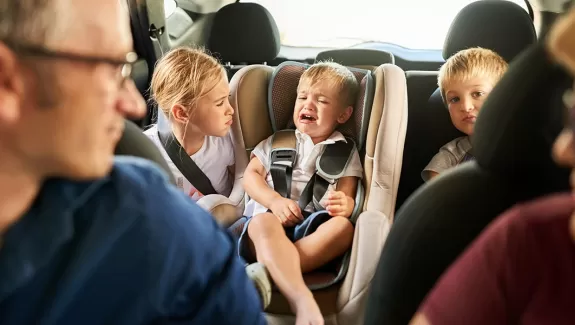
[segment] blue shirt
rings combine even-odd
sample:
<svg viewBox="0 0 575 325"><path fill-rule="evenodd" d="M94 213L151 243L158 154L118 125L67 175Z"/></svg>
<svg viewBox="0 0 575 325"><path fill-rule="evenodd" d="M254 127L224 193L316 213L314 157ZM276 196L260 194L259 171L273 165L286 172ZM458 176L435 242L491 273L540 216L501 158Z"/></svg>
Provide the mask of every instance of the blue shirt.
<svg viewBox="0 0 575 325"><path fill-rule="evenodd" d="M55 179L46 182L30 210L5 233L0 251L0 324L9 325L41 324L45 325L76 324L265 324L260 300L237 255L234 241L228 233L221 229L211 217L181 192L167 183L165 175L149 162L135 158L118 158L109 176L98 181L76 182Z"/></svg>

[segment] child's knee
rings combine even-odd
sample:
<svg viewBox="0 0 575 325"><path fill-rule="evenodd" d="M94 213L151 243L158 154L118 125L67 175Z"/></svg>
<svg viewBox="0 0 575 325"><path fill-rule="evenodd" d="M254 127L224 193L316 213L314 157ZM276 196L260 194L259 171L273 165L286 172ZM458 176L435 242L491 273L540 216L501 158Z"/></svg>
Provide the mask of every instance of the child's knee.
<svg viewBox="0 0 575 325"><path fill-rule="evenodd" d="M348 218L340 217L333 217L325 223L323 224L327 227L329 227L329 232L339 237L345 236L348 237L353 237L354 229L353 225Z"/></svg>
<svg viewBox="0 0 575 325"><path fill-rule="evenodd" d="M248 233L251 238L254 238L254 236L262 236L271 235L279 231L283 232L283 228L281 224L277 218L272 213L266 212L254 216L250 221L248 227Z"/></svg>
<svg viewBox="0 0 575 325"><path fill-rule="evenodd" d="M328 236L337 238L341 241L349 241L353 240L353 234L355 230L352 223L348 218L340 217L333 217L320 226L325 228L325 232Z"/></svg>

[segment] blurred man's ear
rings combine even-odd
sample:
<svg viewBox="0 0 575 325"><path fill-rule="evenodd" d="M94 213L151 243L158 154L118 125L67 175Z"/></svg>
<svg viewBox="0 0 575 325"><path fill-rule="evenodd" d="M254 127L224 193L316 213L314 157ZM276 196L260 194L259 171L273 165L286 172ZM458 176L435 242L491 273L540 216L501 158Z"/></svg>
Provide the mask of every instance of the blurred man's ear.
<svg viewBox="0 0 575 325"><path fill-rule="evenodd" d="M4 43L0 42L0 124L6 123L10 124L18 119L21 113L21 107L20 106L21 98L24 88L22 75L18 68L17 58L13 51L7 47Z"/></svg>

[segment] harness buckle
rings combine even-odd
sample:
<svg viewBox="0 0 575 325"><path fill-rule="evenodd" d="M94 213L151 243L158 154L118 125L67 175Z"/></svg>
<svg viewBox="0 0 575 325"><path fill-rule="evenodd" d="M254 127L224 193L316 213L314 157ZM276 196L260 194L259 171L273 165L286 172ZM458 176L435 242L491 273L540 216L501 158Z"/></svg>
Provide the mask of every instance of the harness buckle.
<svg viewBox="0 0 575 325"><path fill-rule="evenodd" d="M291 148L278 148L271 151L271 165L281 165L286 166L290 168L294 167L296 161L297 151Z"/></svg>

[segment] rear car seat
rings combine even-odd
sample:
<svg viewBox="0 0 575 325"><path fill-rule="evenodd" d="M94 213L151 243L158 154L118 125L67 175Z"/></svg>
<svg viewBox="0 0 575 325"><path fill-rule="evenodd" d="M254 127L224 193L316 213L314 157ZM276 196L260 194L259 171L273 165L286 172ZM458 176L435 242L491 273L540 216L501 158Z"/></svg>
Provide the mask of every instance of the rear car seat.
<svg viewBox="0 0 575 325"><path fill-rule="evenodd" d="M401 160L407 120L407 96L404 72L396 66L385 63L372 72L368 70L351 69L361 81L363 99L359 98L357 106L365 109L356 109L352 118L339 130L356 139L364 165L365 172L362 184L366 192L356 224L356 230L347 274L343 281L327 288L313 291L328 324L359 324L363 318L365 300L379 254L393 221L395 201L401 167ZM231 101L235 109L233 135L237 145L244 150L243 156L236 155L236 164L246 166L252 149L260 142L275 132L288 126L291 120L298 81L307 65L295 62L284 62L275 69L264 65L254 65L243 68L234 75L231 82ZM293 315L285 298L275 290L270 305L266 311L269 324L293 324ZM370 95L369 79L373 80L374 87ZM307 277L308 284L314 282L313 278Z"/></svg>
<svg viewBox="0 0 575 325"><path fill-rule="evenodd" d="M321 61L332 60L343 65L357 68L370 70L372 71L381 65L386 63L395 64L395 58L392 53L385 51L370 49L366 49L347 48L341 49L327 50L319 53L316 57L316 62Z"/></svg>
<svg viewBox="0 0 575 325"><path fill-rule="evenodd" d="M437 72L421 71L406 71L409 105L409 119L403 161L403 167L396 208L399 209L405 200L419 187L424 183L420 175L423 169L444 144L462 135L452 124L448 112L437 87ZM528 13L522 8L516 4L508 1L492 0L485 0L472 3L463 8L454 19L446 37L442 55L446 59L461 50L473 47L481 47L490 49L496 52L509 62L519 53L537 40L533 23Z"/></svg>
<svg viewBox="0 0 575 325"><path fill-rule="evenodd" d="M555 64L548 60L546 52L540 44L532 46L511 63L508 71L494 89L485 103L477 123L473 140L475 161L462 164L430 183L425 185L407 201L397 215L397 219L387 241L374 279L367 310L365 325L406 325L424 298L444 271L496 216L517 203L556 192L569 191L569 168L558 168L551 158L551 145L562 128L565 109L562 99L563 92L572 85L572 78Z"/></svg>
<svg viewBox="0 0 575 325"><path fill-rule="evenodd" d="M242 66L253 64L264 64L276 58L280 49L280 35L275 21L267 9L257 3L246 3L236 2L222 7L215 15L207 43L207 47L226 67L230 79Z"/></svg>

